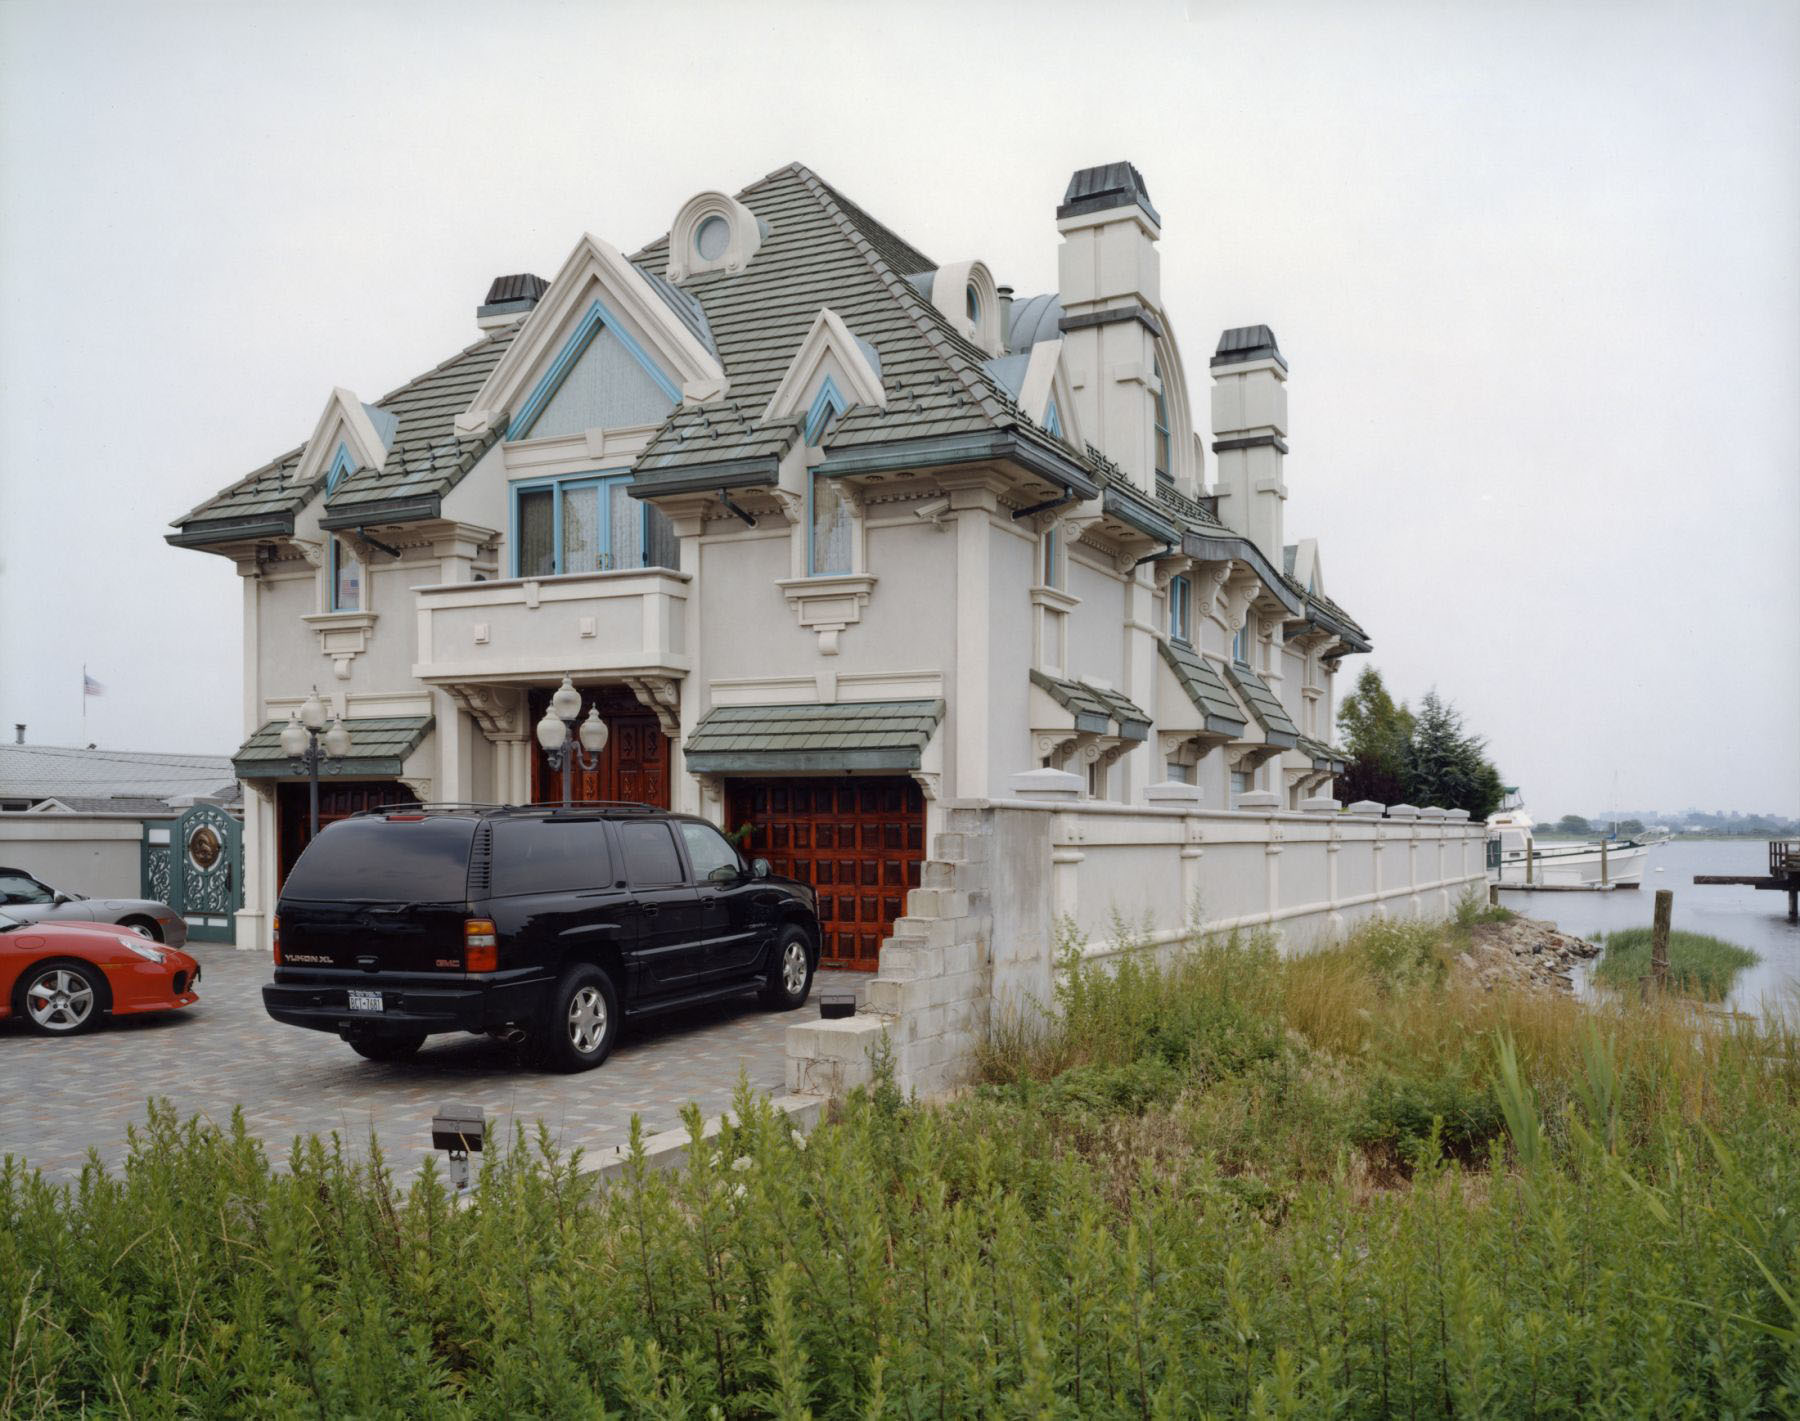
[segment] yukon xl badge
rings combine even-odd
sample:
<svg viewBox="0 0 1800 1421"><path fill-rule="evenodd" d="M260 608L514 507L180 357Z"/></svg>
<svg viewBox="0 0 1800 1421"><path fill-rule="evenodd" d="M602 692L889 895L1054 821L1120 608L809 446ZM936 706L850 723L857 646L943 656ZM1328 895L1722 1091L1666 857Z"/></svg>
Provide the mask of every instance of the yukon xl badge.
<svg viewBox="0 0 1800 1421"><path fill-rule="evenodd" d="M303 954L291 952L283 952L282 957L285 962L296 963L312 963L330 965L332 960L328 956L316 954Z"/></svg>

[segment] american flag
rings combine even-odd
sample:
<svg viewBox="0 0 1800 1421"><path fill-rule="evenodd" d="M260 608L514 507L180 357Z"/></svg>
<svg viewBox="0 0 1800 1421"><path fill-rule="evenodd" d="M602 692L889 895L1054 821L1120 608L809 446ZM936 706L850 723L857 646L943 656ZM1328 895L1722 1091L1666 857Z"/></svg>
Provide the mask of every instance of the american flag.
<svg viewBox="0 0 1800 1421"><path fill-rule="evenodd" d="M84 671L84 696L98 696L105 693L105 689L102 683L89 675Z"/></svg>

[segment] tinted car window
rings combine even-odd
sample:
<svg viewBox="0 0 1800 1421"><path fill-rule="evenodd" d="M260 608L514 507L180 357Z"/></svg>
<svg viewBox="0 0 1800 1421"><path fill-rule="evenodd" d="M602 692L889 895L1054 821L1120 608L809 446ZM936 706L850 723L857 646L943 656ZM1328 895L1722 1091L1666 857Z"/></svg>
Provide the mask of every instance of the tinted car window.
<svg viewBox="0 0 1800 1421"><path fill-rule="evenodd" d="M682 820L679 825L696 881L728 881L739 876L742 866L737 852L718 830L710 825Z"/></svg>
<svg viewBox="0 0 1800 1421"><path fill-rule="evenodd" d="M492 893L497 896L589 890L610 887L615 880L604 823L596 820L501 820L493 825Z"/></svg>
<svg viewBox="0 0 1800 1421"><path fill-rule="evenodd" d="M683 883L683 875L672 833L667 822L621 822L619 829L627 876L632 886L640 888L673 885Z"/></svg>
<svg viewBox="0 0 1800 1421"><path fill-rule="evenodd" d="M474 820L440 818L393 822L382 819L349 819L329 826L304 850L282 889L282 898L326 902L386 902L437 903L465 901L470 850L476 826Z"/></svg>
<svg viewBox="0 0 1800 1421"><path fill-rule="evenodd" d="M16 872L0 873L0 901L18 904L35 904L51 902L53 894L29 875Z"/></svg>

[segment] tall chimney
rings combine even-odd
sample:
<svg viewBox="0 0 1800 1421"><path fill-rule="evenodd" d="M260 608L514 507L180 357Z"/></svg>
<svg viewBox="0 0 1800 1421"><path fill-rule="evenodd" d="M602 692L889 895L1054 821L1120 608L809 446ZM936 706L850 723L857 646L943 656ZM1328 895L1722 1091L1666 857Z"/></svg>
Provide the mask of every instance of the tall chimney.
<svg viewBox="0 0 1800 1421"><path fill-rule="evenodd" d="M23 723L15 723L15 745L25 745L25 739L26 725Z"/></svg>
<svg viewBox="0 0 1800 1421"><path fill-rule="evenodd" d="M1142 175L1131 163L1121 161L1075 172L1056 214L1063 241L1059 251L1059 288L1064 346L1085 436L1118 464L1143 492L1154 494L1156 366L1155 341L1160 335L1160 217L1150 201Z"/></svg>
<svg viewBox="0 0 1800 1421"><path fill-rule="evenodd" d="M534 274L523 273L494 277L484 301L477 309L477 326L484 331L512 325L524 320L542 297L549 283Z"/></svg>
<svg viewBox="0 0 1800 1421"><path fill-rule="evenodd" d="M1211 401L1219 517L1232 529L1246 536L1279 568L1283 558L1283 505L1287 496L1283 475L1287 428L1286 362L1268 325L1226 329L1210 362L1214 382Z"/></svg>

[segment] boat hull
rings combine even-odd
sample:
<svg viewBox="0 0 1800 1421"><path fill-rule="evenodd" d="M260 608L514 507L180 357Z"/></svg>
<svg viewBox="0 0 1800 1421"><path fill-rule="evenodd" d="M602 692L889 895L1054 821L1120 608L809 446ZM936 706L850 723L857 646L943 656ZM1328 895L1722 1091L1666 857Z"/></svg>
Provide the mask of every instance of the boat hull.
<svg viewBox="0 0 1800 1421"><path fill-rule="evenodd" d="M1530 882L1547 887L1602 887L1602 853L1598 845L1584 844L1564 847L1544 847L1534 851ZM1607 846L1605 857L1605 884L1612 886L1636 887L1641 885L1648 853L1646 845ZM1526 884L1526 853L1520 850L1509 850L1503 856L1497 881L1503 886L1522 886Z"/></svg>

